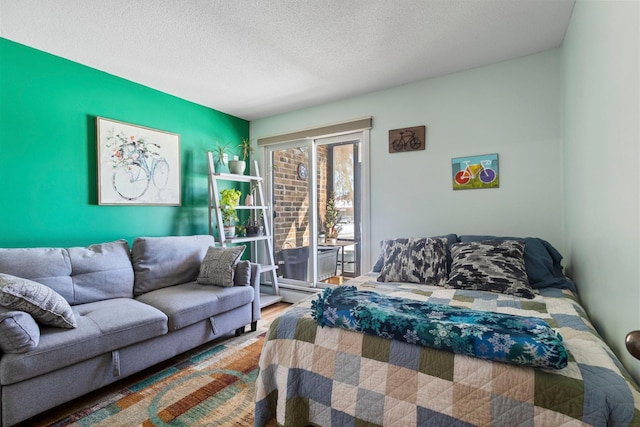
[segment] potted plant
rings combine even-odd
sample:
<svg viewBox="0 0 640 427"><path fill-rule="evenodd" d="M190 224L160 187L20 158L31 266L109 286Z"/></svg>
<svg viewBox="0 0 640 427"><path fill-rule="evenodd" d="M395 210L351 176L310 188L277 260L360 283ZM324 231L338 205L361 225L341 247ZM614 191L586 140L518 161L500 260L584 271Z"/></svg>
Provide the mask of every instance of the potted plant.
<svg viewBox="0 0 640 427"><path fill-rule="evenodd" d="M339 210L335 206L335 198L332 192L327 200L325 212L324 228L325 232L326 238L327 243L331 244L335 244L337 241L338 235L342 227L338 224L339 220Z"/></svg>
<svg viewBox="0 0 640 427"><path fill-rule="evenodd" d="M222 167L227 165L228 161L228 149L229 143L222 145L219 142L217 146L213 153L215 168L216 172L219 173L222 171Z"/></svg>
<svg viewBox="0 0 640 427"><path fill-rule="evenodd" d="M264 231L263 218L262 212L258 213L260 214L252 215L246 222L246 230L247 236L259 236L263 235Z"/></svg>
<svg viewBox="0 0 640 427"><path fill-rule="evenodd" d="M239 203L241 192L235 189L223 189L220 193L221 198L220 201L220 206L223 224L223 230L225 237L230 238L235 237L235 222L239 220L236 211L236 207Z"/></svg>
<svg viewBox="0 0 640 427"><path fill-rule="evenodd" d="M250 184L250 189L248 194L246 195L244 204L246 205L244 206L253 206L254 204L254 194L255 190L257 187L257 183L252 181Z"/></svg>
<svg viewBox="0 0 640 427"><path fill-rule="evenodd" d="M229 168L232 173L237 174L244 174L246 166L246 162L249 156L249 155L253 153L253 148L249 139L244 137L241 142L238 146L241 150L242 154L242 161L237 158L229 161Z"/></svg>

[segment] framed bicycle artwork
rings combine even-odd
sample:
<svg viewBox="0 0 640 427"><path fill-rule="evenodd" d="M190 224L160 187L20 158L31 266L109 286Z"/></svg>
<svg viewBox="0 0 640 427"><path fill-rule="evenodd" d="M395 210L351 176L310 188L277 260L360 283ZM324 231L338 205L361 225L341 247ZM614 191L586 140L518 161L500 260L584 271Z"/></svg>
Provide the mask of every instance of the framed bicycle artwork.
<svg viewBox="0 0 640 427"><path fill-rule="evenodd" d="M499 177L498 154L488 154L475 156L454 158L452 160L452 174L453 190L492 188L499 188Z"/></svg>
<svg viewBox="0 0 640 427"><path fill-rule="evenodd" d="M426 146L426 142L425 138L426 134L426 126L418 126L399 129L389 130L389 153L393 153L420 150L425 150Z"/></svg>
<svg viewBox="0 0 640 427"><path fill-rule="evenodd" d="M181 205L180 164L180 138L177 134L104 118L97 116L97 161L98 205L154 205L177 206Z"/></svg>

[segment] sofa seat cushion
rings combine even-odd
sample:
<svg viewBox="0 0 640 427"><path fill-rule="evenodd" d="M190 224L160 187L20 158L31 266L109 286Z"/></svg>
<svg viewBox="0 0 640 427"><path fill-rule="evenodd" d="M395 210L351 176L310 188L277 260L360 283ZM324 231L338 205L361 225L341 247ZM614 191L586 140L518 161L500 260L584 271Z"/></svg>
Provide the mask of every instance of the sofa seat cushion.
<svg viewBox="0 0 640 427"><path fill-rule="evenodd" d="M157 309L128 298L118 298L73 306L73 310L78 324L76 329L63 329L51 327L42 327L39 345L32 351L20 354L4 354L0 360L0 383L9 384L38 376L93 357L108 352L167 333L167 317Z"/></svg>
<svg viewBox="0 0 640 427"><path fill-rule="evenodd" d="M135 298L139 301L154 307L163 312L169 319L169 331L177 330L224 312L228 311L252 302L254 298L254 289L250 286L223 287L202 285L195 282L190 282L184 284L167 287L146 293Z"/></svg>

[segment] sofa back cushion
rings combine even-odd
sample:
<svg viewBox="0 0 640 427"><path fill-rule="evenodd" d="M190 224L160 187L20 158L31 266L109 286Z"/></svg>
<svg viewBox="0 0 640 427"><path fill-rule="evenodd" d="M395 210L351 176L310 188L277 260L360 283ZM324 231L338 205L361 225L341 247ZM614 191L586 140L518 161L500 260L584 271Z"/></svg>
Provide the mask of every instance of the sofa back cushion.
<svg viewBox="0 0 640 427"><path fill-rule="evenodd" d="M126 239L112 242L83 247L63 248L0 248L0 272L40 283L50 287L72 305L119 297L133 297L133 270L130 259L129 247Z"/></svg>
<svg viewBox="0 0 640 427"><path fill-rule="evenodd" d="M131 262L129 246L127 240L119 240L113 242L93 245L86 247L73 247L68 249L72 267L72 276L74 292L73 304L86 303L115 298L131 298L133 294L134 273Z"/></svg>
<svg viewBox="0 0 640 427"><path fill-rule="evenodd" d="M144 237L136 238L133 243L131 255L135 276L134 295L138 296L150 291L166 287L193 281L197 279L202 261L209 247L215 245L215 239L210 235L195 235L193 236Z"/></svg>

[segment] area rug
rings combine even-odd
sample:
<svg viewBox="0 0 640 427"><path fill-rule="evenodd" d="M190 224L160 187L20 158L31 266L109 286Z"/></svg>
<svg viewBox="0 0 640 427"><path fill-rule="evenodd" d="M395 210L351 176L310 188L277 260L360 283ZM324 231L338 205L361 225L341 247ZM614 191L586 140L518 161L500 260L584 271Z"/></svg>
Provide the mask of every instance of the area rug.
<svg viewBox="0 0 640 427"><path fill-rule="evenodd" d="M265 335L265 328L192 351L179 358L172 359L171 365L148 373L142 378L136 377L134 382L128 382L116 390L99 397L98 401L55 420L32 425L56 427L77 426L87 427L92 426L146 426L253 426L255 382L258 372L258 361Z"/></svg>

